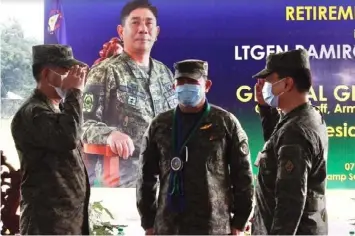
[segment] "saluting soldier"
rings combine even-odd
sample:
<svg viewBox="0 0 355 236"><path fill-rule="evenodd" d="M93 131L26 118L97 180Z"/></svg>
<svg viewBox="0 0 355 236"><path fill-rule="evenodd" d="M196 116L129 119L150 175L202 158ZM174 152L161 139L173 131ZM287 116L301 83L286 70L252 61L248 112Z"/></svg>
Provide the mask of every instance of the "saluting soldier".
<svg viewBox="0 0 355 236"><path fill-rule="evenodd" d="M326 180L326 162L328 154L328 140L326 124L320 111L313 107L308 100L308 96L312 81L309 59L306 51L301 49L271 55L267 57L266 68L253 77L259 78L257 85L257 98L259 105L265 142L266 142L255 163L259 168L256 189L256 198L255 215L252 230L252 235L327 235L328 229L327 211L325 198ZM281 110L280 115L277 108Z"/></svg>
<svg viewBox="0 0 355 236"><path fill-rule="evenodd" d="M76 235L89 234L88 208L90 193L89 181L82 158L82 146L80 141L82 120L82 93L86 78L87 66L74 58L71 47L62 45L38 45L33 47L33 75L37 83L37 87L29 98L16 113L11 124L11 129L15 144L19 155L21 167L21 174L20 231L21 235Z"/></svg>
<svg viewBox="0 0 355 236"><path fill-rule="evenodd" d="M135 187L137 176L139 149L141 139L152 118L158 114L174 107L177 102L172 86L173 80L171 71L162 63L150 57L150 53L159 33L159 29L157 25L158 9L145 0L128 2L121 11L121 23L118 27L118 33L123 42L124 51L119 55L110 58L95 66L89 73L84 99L84 120L85 118L83 141L88 144L109 145L112 151L121 157L119 168L120 178L120 187Z"/></svg>
<svg viewBox="0 0 355 236"><path fill-rule="evenodd" d="M208 78L208 63L200 60L185 60L175 64L175 88L179 103L176 108L160 114L152 121L143 138L143 143L140 158L140 175L137 187L137 204L141 219L141 223L147 234L166 235L174 234L183 235L222 235L231 234L238 235L243 233L252 209L253 195L252 177L249 148L247 135L236 117L223 109L208 103L205 94L210 90L212 83ZM158 179L159 181L159 196L156 200Z"/></svg>

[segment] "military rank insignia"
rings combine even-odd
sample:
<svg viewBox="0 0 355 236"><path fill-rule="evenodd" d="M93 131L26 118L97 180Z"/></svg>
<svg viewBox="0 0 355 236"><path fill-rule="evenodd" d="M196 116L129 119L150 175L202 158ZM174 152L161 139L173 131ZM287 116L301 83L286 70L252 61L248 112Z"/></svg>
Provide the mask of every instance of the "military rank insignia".
<svg viewBox="0 0 355 236"><path fill-rule="evenodd" d="M136 106L137 100L137 98L132 96L129 96L127 102L128 104L132 106Z"/></svg>
<svg viewBox="0 0 355 236"><path fill-rule="evenodd" d="M212 124L207 124L203 126L199 129L201 130L205 130L210 128L211 126L212 128Z"/></svg>

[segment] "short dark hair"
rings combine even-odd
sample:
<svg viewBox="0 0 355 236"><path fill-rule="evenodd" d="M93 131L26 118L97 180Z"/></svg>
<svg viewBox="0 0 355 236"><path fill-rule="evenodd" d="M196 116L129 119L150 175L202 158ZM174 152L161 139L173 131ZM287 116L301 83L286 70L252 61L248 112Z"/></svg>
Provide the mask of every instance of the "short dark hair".
<svg viewBox="0 0 355 236"><path fill-rule="evenodd" d="M298 91L301 92L309 92L312 85L312 77L311 72L309 69L303 68L305 69L287 70L281 70L277 72L280 78L290 77L293 78L295 84Z"/></svg>
<svg viewBox="0 0 355 236"><path fill-rule="evenodd" d="M40 80L40 75L43 69L43 66L40 64L36 64L32 65L32 72L34 79L35 77L36 82L39 82Z"/></svg>
<svg viewBox="0 0 355 236"><path fill-rule="evenodd" d="M144 8L148 9L152 12L156 19L158 18L158 11L156 7L151 4L148 0L133 0L129 2L123 7L123 8L120 16L121 24L124 25L126 19L132 11L133 11L140 8Z"/></svg>

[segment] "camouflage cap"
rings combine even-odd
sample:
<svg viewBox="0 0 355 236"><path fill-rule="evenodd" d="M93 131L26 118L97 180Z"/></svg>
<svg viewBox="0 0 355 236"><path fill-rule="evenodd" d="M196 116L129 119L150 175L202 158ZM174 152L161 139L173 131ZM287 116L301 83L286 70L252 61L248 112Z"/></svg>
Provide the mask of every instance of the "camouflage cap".
<svg viewBox="0 0 355 236"><path fill-rule="evenodd" d="M189 78L193 79L198 80L203 76L207 78L208 74L208 63L205 61L193 59L189 59L187 60L179 61L174 64L175 74L174 78L177 79L183 77Z"/></svg>
<svg viewBox="0 0 355 236"><path fill-rule="evenodd" d="M49 65L62 67L69 68L76 65L85 66L86 66L86 64L74 58L72 49L71 47L66 45L52 44L46 44L44 45L37 45L32 47L32 60L33 65Z"/></svg>
<svg viewBox="0 0 355 236"><path fill-rule="evenodd" d="M253 78L265 78L274 72L276 72L282 70L282 71L289 70L306 69L310 69L310 65L308 53L305 49L299 49L295 50L291 50L286 52L271 54L266 58L266 67L261 71L253 76Z"/></svg>

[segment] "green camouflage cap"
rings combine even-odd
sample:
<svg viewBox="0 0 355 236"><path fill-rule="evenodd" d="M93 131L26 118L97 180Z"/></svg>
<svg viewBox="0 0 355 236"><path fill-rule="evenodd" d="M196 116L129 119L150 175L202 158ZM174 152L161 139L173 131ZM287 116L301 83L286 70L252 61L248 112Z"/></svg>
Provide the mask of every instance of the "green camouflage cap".
<svg viewBox="0 0 355 236"><path fill-rule="evenodd" d="M310 65L308 53L305 49L298 49L296 50L291 50L286 52L271 54L266 58L266 67L261 71L253 76L253 78L265 78L274 72L291 70L306 69L310 69Z"/></svg>
<svg viewBox="0 0 355 236"><path fill-rule="evenodd" d="M203 76L207 78L208 74L208 63L205 61L194 59L189 59L187 60L179 61L174 64L175 74L174 78L177 79L184 77L196 80L198 80Z"/></svg>
<svg viewBox="0 0 355 236"><path fill-rule="evenodd" d="M66 45L52 44L46 44L44 45L37 45L32 47L32 60L33 65L49 65L62 67L69 68L76 65L85 66L86 66L86 64L74 58L72 49L71 47Z"/></svg>

